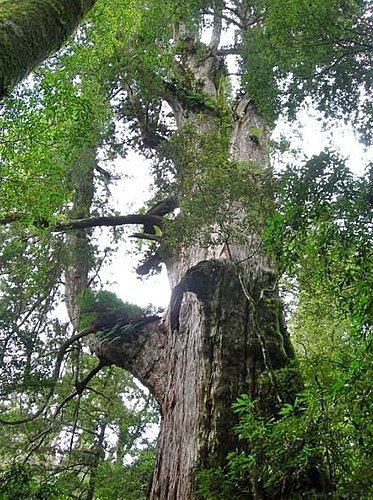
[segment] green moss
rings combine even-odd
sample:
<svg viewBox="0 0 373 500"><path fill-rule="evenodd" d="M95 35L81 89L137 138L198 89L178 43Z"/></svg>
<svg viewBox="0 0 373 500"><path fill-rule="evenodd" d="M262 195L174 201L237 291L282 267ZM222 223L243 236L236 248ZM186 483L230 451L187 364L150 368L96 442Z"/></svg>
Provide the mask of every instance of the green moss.
<svg viewBox="0 0 373 500"><path fill-rule="evenodd" d="M82 17L93 4L95 0L87 0L80 2L73 0L6 0L0 3L0 97L11 90L13 86L25 76L38 64L59 48L65 40L75 29Z"/></svg>
<svg viewBox="0 0 373 500"><path fill-rule="evenodd" d="M117 318L127 319L129 320L143 315L146 313L145 309L133 304L127 302L123 302L115 293L103 290L101 290L96 292L89 290L84 293L81 303L81 317L80 328L84 328L88 326L93 322L99 321L103 324L108 321L113 322Z"/></svg>
<svg viewBox="0 0 373 500"><path fill-rule="evenodd" d="M264 132L262 128L254 126L250 126L252 127L249 127L249 135L251 139L255 139L258 143L262 137Z"/></svg>

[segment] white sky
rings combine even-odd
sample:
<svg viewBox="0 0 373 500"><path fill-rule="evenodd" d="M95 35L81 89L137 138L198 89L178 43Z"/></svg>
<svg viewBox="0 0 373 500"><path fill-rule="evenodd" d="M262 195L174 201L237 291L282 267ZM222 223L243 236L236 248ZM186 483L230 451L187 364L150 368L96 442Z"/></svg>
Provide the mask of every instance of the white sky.
<svg viewBox="0 0 373 500"><path fill-rule="evenodd" d="M165 269L161 274L140 280L134 269L140 260L136 248L136 240L124 237L119 249L113 258L112 264L104 267L103 272L103 279L112 283L109 287L110 291L115 292L122 300L142 306L152 305L167 308L170 296L170 289ZM123 175L123 179L115 184L111 189L115 209L122 214L136 213L152 196L151 191L152 178L150 174L150 162L134 152L129 152L127 158L116 162L115 170ZM133 233L133 228L129 227L128 234Z"/></svg>
<svg viewBox="0 0 373 500"><path fill-rule="evenodd" d="M287 140L291 139L291 147L301 149L305 159L309 158L313 155L317 154L327 147L335 149L341 156L346 158L348 167L354 172L359 175L364 172L364 168L369 161L373 161L373 148L366 150L362 144L358 142L354 134L352 126L341 122L336 124L327 131L323 131L321 123L317 112L307 108L299 112L298 117L298 122L292 123L279 122L274 132L273 137L275 140L279 140L282 134Z"/></svg>

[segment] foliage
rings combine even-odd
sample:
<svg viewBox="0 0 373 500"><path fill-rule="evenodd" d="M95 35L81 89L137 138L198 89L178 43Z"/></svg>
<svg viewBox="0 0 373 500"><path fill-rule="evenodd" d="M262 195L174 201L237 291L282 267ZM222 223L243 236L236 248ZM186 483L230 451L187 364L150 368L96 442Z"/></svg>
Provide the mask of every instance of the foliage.
<svg viewBox="0 0 373 500"><path fill-rule="evenodd" d="M109 476L104 481L103 477L110 469L117 478L123 475L121 484L137 470L142 471L138 478L139 490L147 488L154 447L153 438L143 437L145 431L150 430L152 425L158 422L158 412L152 399L129 377L120 370L110 368L91 381L89 388L80 398L66 402L61 413L52 414L48 412L41 418L19 427L16 436L12 427L2 426L2 435L0 442L2 453L1 469L4 470L4 478L10 478L2 485L6 493L15 488L27 488L32 492L37 491L51 477L56 478L53 482L58 493L56 498L86 493L92 484L96 484L99 477L103 492L113 486ZM22 485L12 480L13 462L18 457L21 469L25 459L28 463L26 469L28 480L21 479ZM72 384L70 372L60 379L58 395L53 402L57 405L64 399ZM94 360L87 357L81 358L82 370L89 370Z"/></svg>
<svg viewBox="0 0 373 500"><path fill-rule="evenodd" d="M240 421L235 430L240 441L238 450L228 455L226 467L200 471L197 476L197 490L201 498L245 498L255 489L272 498L280 495L293 496L308 488L307 482L325 491L328 487L339 497L358 498L371 495L373 486L368 472L371 468L372 429L369 418L372 408L371 387L372 325L371 280L372 249L371 232L371 174L369 170L361 177L352 174L341 157L330 151L325 151L302 165L289 165L280 179L277 200L277 211L267 218L264 237L266 246L276 259L280 270L288 282L295 283L296 301L289 324L297 352L304 384L295 401L289 400L271 420L258 409L258 404L243 396L232 406L240 416Z"/></svg>
<svg viewBox="0 0 373 500"><path fill-rule="evenodd" d="M106 135L114 132L110 118L111 112L108 101L110 91L113 84L113 67L109 62L120 48L113 42L118 40L118 31L123 35L124 30L130 35L136 16L135 2L126 2L126 6L107 2L98 6L92 13L95 30L89 22L70 43L69 48L63 50L36 72L29 81L21 85L13 96L5 100L0 118L1 130L1 142L0 151L1 171L0 195L2 202L0 212L0 220L15 216L19 222L34 227L52 225L66 209L66 205L72 198L75 187L70 181L72 167L84 170L81 160L81 149L94 148L104 144Z"/></svg>
<svg viewBox="0 0 373 500"><path fill-rule="evenodd" d="M239 488L237 478L231 480L230 476L221 468L216 468L214 469L207 469L201 470L196 473L196 498L204 500L223 500L227 498L234 499L247 498L251 489Z"/></svg>
<svg viewBox="0 0 373 500"><path fill-rule="evenodd" d="M347 169L343 160L333 152L325 152L301 166L289 166L282 177L279 192L277 212L267 219L266 243L277 259L280 268L290 282L296 280L297 303L289 324L297 352L304 384L295 401L289 400L272 420L259 411L257 404L243 394L232 407L241 417L235 429L241 443L240 450L228 455L226 470L203 471L201 487L206 490L202 498L212 498L215 487L220 492L230 488L240 499L254 486L272 498L278 495L293 495L305 489L305 481L309 481L316 487L324 488L327 483L338 497L357 498L371 495L373 486L368 471L371 467L372 428L368 416L372 410L371 385L371 357L372 353L371 332L371 234L368 229L371 223L370 173L359 178ZM209 480L220 474L220 481Z"/></svg>
<svg viewBox="0 0 373 500"><path fill-rule="evenodd" d="M265 243L285 277L297 284L297 309L289 324L297 348L305 387L272 418L259 413L257 404L243 396L233 407L241 419L236 428L240 450L229 455L226 467L199 472L197 491L201 498L246 498L255 488L270 497L300 493L308 480L316 487L326 480L339 496L356 498L372 494L368 471L371 467L370 389L371 325L371 242L369 229L372 200L370 177L355 178L335 152L324 152L301 166L289 166L278 183L277 212L273 211L273 185L268 172L253 162L232 161L229 150L236 100L227 81L225 62L213 70L218 95L206 94L201 81L187 67L191 54L199 64L210 55L210 49L196 38L220 2L197 0L182 2L152 0L145 2L100 1L72 43L42 68L6 102L1 112L0 183L1 262L0 267L1 390L2 430L0 439L2 479L0 496L26 498L81 497L94 490L97 498L145 498L152 467L154 443L142 435L157 419L157 410L149 396L121 371L107 367L91 380L83 394L73 390L97 367L83 339L68 347L58 381L53 374L56 358L74 333L69 326L53 315L61 300L63 272L73 260L66 237L53 234L50 228L61 219L111 212L108 201L94 196L101 173L96 152L109 161L133 145L153 159L158 194L180 199L181 216L164 227L165 242L210 244L243 241L247 233L261 229L266 219ZM233 7L224 10L225 21L241 28L233 48L238 53L242 78L237 97L247 91L267 120L274 120L285 105L292 116L309 97L330 118L350 116L364 139L371 114L367 97L371 79L368 2L354 1L263 0L232 3ZM87 291L81 297L81 329L94 322L141 316L148 311L124 302L110 291ZM176 96L194 122L176 131L165 102ZM95 249L87 236L77 255L94 275ZM251 141L258 143L264 135L261 127L250 127ZM260 380L262 392L268 392L267 373ZM16 432L4 422L24 421ZM200 130L207 115L212 130ZM294 374L281 372L284 386ZM250 19L234 19L242 12L250 13ZM197 237L194 229L204 227ZM184 26L187 36L179 36ZM46 480L52 474L56 482Z"/></svg>
<svg viewBox="0 0 373 500"><path fill-rule="evenodd" d="M1 272L0 290L1 332L0 367L1 395L3 411L9 399L14 401L15 394L24 392L25 396L21 400L23 409L29 404L36 403L50 384L49 373L54 351L65 334L63 322L52 319L51 313L60 297L59 282L61 271L62 240L58 238L52 239L45 233L34 239L25 237L21 238L17 228L13 227L1 230L0 268Z"/></svg>
<svg viewBox="0 0 373 500"><path fill-rule="evenodd" d="M115 293L103 290L95 291L90 289L85 292L81 302L81 316L80 327L83 328L98 321L104 325L106 321L110 320L115 322L116 319L128 320L145 315L146 313L145 309L130 303L122 301Z"/></svg>
<svg viewBox="0 0 373 500"><path fill-rule="evenodd" d="M24 464L14 464L0 475L0 497L4 500L10 500L13 498L26 498L32 500L42 500L46 498L53 500L54 499L63 498L63 493L55 482L49 482L47 481L39 483L35 474L35 472L31 467Z"/></svg>
<svg viewBox="0 0 373 500"><path fill-rule="evenodd" d="M172 196L179 200L181 214L167 226L166 236L171 243L181 243L185 245L198 240L202 247L222 243L242 243L251 230L260 230L267 213L272 209L271 193L272 189L270 173L254 162L235 161L230 158L229 149L229 139L231 131L231 125L228 118L224 116L217 120L211 131L201 131L194 125L187 125L173 134L172 138L162 147L161 155L165 159L154 165L157 186L165 195ZM239 206L241 216L237 217L237 206ZM201 229L196 235L195 227Z"/></svg>
<svg viewBox="0 0 373 500"><path fill-rule="evenodd" d="M336 0L325 2L321 0L310 2L306 0L287 0L285 5L282 0L263 0L255 4L257 15L261 20L254 28L245 32L245 53L250 59L244 56L243 79L244 84L264 114L272 118L286 106L292 117L308 97L328 119L346 117L352 120L356 128L367 143L370 139L369 126L372 109L369 97L372 81L372 49L370 34L372 22L369 2L362 0Z"/></svg>
<svg viewBox="0 0 373 500"><path fill-rule="evenodd" d="M359 178L352 174L346 166L344 160L332 152L324 152L312 158L302 166L289 166L283 176L279 187L278 210L267 222L266 239L277 259L280 269L289 276L297 278L300 290L307 290L308 295L322 285L333 301L338 301L338 307L351 318L357 328L363 329L371 323L372 306L370 293L372 276L370 272L372 240L371 233L371 174L368 170L366 175Z"/></svg>
<svg viewBox="0 0 373 500"><path fill-rule="evenodd" d="M153 400L127 376L112 369L106 369L91 380L83 395L73 390L97 365L84 342L76 342L65 352L59 378L55 380L55 371L62 348L74 333L64 319L56 319L56 313L61 316L62 282L65 269L73 260L68 236L53 233L50 229L56 222L69 216L88 216L94 190L92 183L100 178L95 152L100 146L103 158L114 157L120 149L114 138L114 126L109 101L114 84L113 77L117 68L110 62L122 49L115 43L120 35L124 41L136 24L136 2L102 2L91 15L90 20L78 33L74 41L35 73L28 82L20 86L12 97L5 99L0 118L2 133L0 150L1 204L0 214L1 262L0 290L1 332L0 366L1 394L1 470L4 474L0 498L61 498L87 495L101 469L113 467L118 477L132 474L132 467L143 471L138 478L139 491L146 490L154 441L141 436L159 417ZM110 313L119 314L122 305L129 316L143 315L143 309L124 303L109 292L91 293L91 305L101 308L111 305ZM94 276L100 261L92 244L93 238L87 238L87 245L81 245L80 251L89 250L87 266ZM110 211L103 201L96 197L93 204ZM108 487L109 477L105 483L101 477L102 489ZM16 428L7 424L24 421ZM150 455L142 461L140 453ZM129 454L134 464L128 466ZM11 478L17 469L18 478Z"/></svg>
<svg viewBox="0 0 373 500"><path fill-rule="evenodd" d="M229 475L230 481L246 477L257 483L266 494L276 496L280 492L290 495L305 488L304 481L308 479L316 487L325 488L325 481L340 497L359 498L372 492L373 486L367 472L372 466L370 451L372 444L372 431L366 418L371 410L371 400L367 394L371 373L367 375L365 353L358 355L347 373L338 368L336 360L343 353L335 354L335 363L331 365L317 358L317 376L315 376L316 360L307 360L303 367L306 378L306 388L300 393L293 404L288 403L280 410L277 418L269 421L256 413L254 406L246 397L238 400L235 409L240 415L240 423L235 428L240 440L244 442L247 452L233 452L228 457ZM345 355L350 350L345 348Z"/></svg>
<svg viewBox="0 0 373 500"><path fill-rule="evenodd" d="M97 475L97 498L120 500L146 500L154 465L154 450L150 448L147 449L139 451L138 456L135 461L127 465L123 466L116 463L112 464L107 462L102 463Z"/></svg>

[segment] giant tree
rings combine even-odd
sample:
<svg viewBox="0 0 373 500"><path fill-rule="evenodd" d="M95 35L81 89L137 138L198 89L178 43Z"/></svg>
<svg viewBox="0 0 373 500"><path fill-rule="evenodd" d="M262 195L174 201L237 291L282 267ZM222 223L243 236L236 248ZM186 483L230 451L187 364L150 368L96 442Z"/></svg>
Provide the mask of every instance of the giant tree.
<svg viewBox="0 0 373 500"><path fill-rule="evenodd" d="M163 262L167 268L172 289L170 305L162 319L154 316L114 314L112 309L102 310L82 332L68 341L68 347L89 333L96 333L90 344L99 360L97 369L113 364L128 370L148 388L158 402L162 419L150 497L155 498L194 498L196 470L224 467L227 453L240 446L232 430L235 420L231 405L241 393L248 393L258 414L270 420L276 417L283 404L292 402L301 385L283 318L278 288L279 275L277 267L262 242L263 221L273 210L274 187L269 159L269 139L271 120L277 114L268 111L268 103L275 107L281 82L273 79L273 59L258 51L258 41L269 31L271 2L216 2L196 1L183 7L172 2L146 2L129 35L125 36L119 22L110 33L110 44L97 63L100 88L111 98L116 118L126 124L124 141L141 150L151 160L158 192L155 204L143 214L120 217L92 217L91 207L95 153L105 132L105 127L92 131L86 122L87 141L79 141L67 171L69 187L76 191L66 210L58 210L46 223L50 231L68 233L62 242L67 250L65 270L65 293L70 319L76 329L80 327L92 255L86 230L96 225L143 224L134 236L151 244L139 272L144 274ZM285 494L328 487L321 481L324 458L321 453L317 460L297 482L283 481L281 489L270 494ZM330 29L336 19L341 22L340 37L351 30L357 15L363 15L354 2L350 12L343 12L336 1L325 14L320 6L319 14ZM76 97L84 95L84 88L92 89L92 68L76 65L72 86L77 89ZM259 498L266 495L260 479L249 476L247 495ZM330 37L326 36L323 64L326 70L336 57ZM86 47L95 47L94 22L81 38ZM19 210L2 216L4 222L26 218ZM228 29L235 37L230 43L221 42L222 34ZM263 98L258 81L268 83L267 100ZM317 63L309 62L308 69L318 75ZM297 56L293 66L295 75L302 63ZM236 70L227 62L231 56L236 57ZM304 33L304 27L294 27L295 36ZM76 383L76 396L85 386ZM87 113L94 113L95 106L89 105ZM32 226L40 226L40 221L33 219ZM232 73L238 72L238 77L232 82ZM232 83L240 89L232 91Z"/></svg>
<svg viewBox="0 0 373 500"><path fill-rule="evenodd" d="M151 496L155 498L188 498L193 496L195 470L222 464L228 451L234 446L231 404L240 393L249 392L259 410L271 417L284 402L281 385L295 379L294 391L299 388L299 382L291 369L284 374L282 370L290 367L293 355L281 316L281 306L278 294L278 276L275 266L263 252L260 237L265 212L271 209L271 175L268 158L268 129L250 97L244 92L236 99L230 91L229 72L225 60L226 53L244 51L244 40L227 50L220 48L220 38L227 12L221 3L210 7L196 4L175 11L172 5L159 6L150 4L125 51L117 54L116 97L119 118L129 122L133 131L133 139L153 157L154 169L161 196L168 199L147 212L149 219L139 237L160 242L149 257L151 263L165 262L173 289L169 309L162 320L154 320L146 325L142 321L132 335L122 335L122 343L115 333L118 328L117 318L112 319L115 341L96 342L94 349L100 358L129 370L147 386L159 403L162 419ZM248 5L236 5L227 17L243 30L260 22L260 10ZM203 22L211 16L211 41L205 45L200 39ZM170 223L160 218L176 207L181 208L178 217ZM260 485L252 483L252 495L260 495ZM172 116L164 118L165 105ZM159 216L159 221L150 220L150 216ZM74 275L84 275L81 267ZM150 266L149 260L140 270Z"/></svg>

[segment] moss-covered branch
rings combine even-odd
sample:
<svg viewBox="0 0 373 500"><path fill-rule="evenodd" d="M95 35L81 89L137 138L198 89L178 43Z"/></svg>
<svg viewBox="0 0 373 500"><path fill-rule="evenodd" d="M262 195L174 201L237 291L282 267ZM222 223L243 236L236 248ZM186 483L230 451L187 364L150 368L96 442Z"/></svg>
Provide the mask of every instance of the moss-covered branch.
<svg viewBox="0 0 373 500"><path fill-rule="evenodd" d="M81 20L94 4L96 0L0 0L0 99L8 92L37 65L61 47L63 43L78 25Z"/></svg>
<svg viewBox="0 0 373 500"><path fill-rule="evenodd" d="M107 364L113 364L128 371L143 383L157 400L160 404L164 396L164 377L167 372L164 346L166 337L163 322L159 316L153 315L136 318L129 321L125 319L116 321L115 325L108 324L110 328L98 328L90 343L90 347L97 357Z"/></svg>
<svg viewBox="0 0 373 500"><path fill-rule="evenodd" d="M63 232L71 230L84 229L102 226L110 226L112 227L122 225L144 225L162 227L163 221L163 217L158 215L138 214L130 214L128 215L104 216L71 219L61 222L59 222L53 226L49 226L49 221L45 220L35 220L33 224L35 227L42 228L50 227L51 230L55 232ZM7 225L13 222L23 222L26 216L25 214L8 214L0 219L0 225Z"/></svg>

